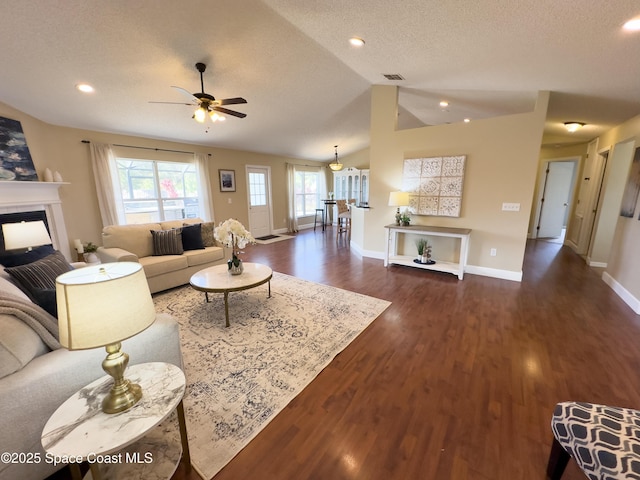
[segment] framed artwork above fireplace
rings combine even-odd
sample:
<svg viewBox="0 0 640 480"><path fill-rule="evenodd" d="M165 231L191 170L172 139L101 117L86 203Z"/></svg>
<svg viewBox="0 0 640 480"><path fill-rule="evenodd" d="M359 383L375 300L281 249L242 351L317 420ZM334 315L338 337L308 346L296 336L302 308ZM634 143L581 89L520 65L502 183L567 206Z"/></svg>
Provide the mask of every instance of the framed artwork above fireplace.
<svg viewBox="0 0 640 480"><path fill-rule="evenodd" d="M38 177L28 148L21 124L19 121L3 117L0 117L0 181L38 181Z"/></svg>

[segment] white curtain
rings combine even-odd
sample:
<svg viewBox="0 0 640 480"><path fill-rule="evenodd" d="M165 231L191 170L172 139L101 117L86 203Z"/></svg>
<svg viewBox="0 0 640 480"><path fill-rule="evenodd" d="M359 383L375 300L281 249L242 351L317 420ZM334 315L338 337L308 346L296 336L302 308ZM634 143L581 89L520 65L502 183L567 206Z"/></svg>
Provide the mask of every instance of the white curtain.
<svg viewBox="0 0 640 480"><path fill-rule="evenodd" d="M194 158L197 164L198 179L199 185L199 193L200 212L201 218L205 221L214 221L212 207L210 187L209 164L209 156L205 154L194 153Z"/></svg>
<svg viewBox="0 0 640 480"><path fill-rule="evenodd" d="M98 202L102 220L103 226L116 225L118 221L117 209L115 201L115 193L113 185L112 167L115 163L115 157L111 145L91 142L90 149L92 165L96 187Z"/></svg>
<svg viewBox="0 0 640 480"><path fill-rule="evenodd" d="M298 232L298 224L296 215L295 194L295 166L292 164L286 163L287 185L287 226L289 232Z"/></svg>
<svg viewBox="0 0 640 480"><path fill-rule="evenodd" d="M327 189L326 175L322 167L318 167L318 185L319 201L321 201L328 198ZM318 204L316 208L324 208L324 204Z"/></svg>

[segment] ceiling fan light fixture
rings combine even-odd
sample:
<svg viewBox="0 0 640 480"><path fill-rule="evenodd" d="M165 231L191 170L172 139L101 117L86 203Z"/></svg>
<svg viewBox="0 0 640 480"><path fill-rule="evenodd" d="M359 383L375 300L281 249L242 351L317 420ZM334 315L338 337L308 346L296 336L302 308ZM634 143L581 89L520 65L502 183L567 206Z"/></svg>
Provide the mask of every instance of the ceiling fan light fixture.
<svg viewBox="0 0 640 480"><path fill-rule="evenodd" d="M203 107L200 107L195 110L193 117L198 123L204 123L206 116L207 112L206 111Z"/></svg>
<svg viewBox="0 0 640 480"><path fill-rule="evenodd" d="M219 121L222 122L226 120L226 118L225 116L220 114L214 110L211 110L209 113L210 118L213 123L214 121L214 123Z"/></svg>
<svg viewBox="0 0 640 480"><path fill-rule="evenodd" d="M337 149L338 145L334 145L335 151L335 157L333 162L329 164L329 168L333 171L338 171L342 170L343 166L343 164L338 161L338 156Z"/></svg>
<svg viewBox="0 0 640 480"><path fill-rule="evenodd" d="M570 122L565 122L564 125L568 132L573 133L582 128L585 124L585 123L573 121L568 121Z"/></svg>

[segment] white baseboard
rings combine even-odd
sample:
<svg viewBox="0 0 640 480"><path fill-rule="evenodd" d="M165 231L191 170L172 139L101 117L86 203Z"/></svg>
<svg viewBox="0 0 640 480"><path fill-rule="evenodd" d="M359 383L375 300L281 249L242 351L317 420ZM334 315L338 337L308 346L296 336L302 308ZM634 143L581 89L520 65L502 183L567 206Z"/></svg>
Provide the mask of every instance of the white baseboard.
<svg viewBox="0 0 640 480"><path fill-rule="evenodd" d="M606 271L602 275L603 281L612 288L613 291L629 306L635 313L640 315L640 300L635 297L610 275Z"/></svg>
<svg viewBox="0 0 640 480"><path fill-rule="evenodd" d="M607 267L607 263L605 262L597 262L589 260L588 259L587 263L590 267L605 268Z"/></svg>
<svg viewBox="0 0 640 480"><path fill-rule="evenodd" d="M523 281L522 280L522 271L517 272L478 266L470 265L466 266L465 273L473 274L495 278L519 282Z"/></svg>
<svg viewBox="0 0 640 480"><path fill-rule="evenodd" d="M375 259L384 260L384 253L382 252L367 250L362 249L356 244L352 241L350 244L350 248L358 255L361 257L373 258Z"/></svg>

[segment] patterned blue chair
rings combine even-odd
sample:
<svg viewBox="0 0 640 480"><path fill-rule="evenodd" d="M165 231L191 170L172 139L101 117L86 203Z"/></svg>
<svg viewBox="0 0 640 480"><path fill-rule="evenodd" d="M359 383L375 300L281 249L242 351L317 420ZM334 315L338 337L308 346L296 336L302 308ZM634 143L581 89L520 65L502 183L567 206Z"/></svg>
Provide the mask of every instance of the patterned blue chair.
<svg viewBox="0 0 640 480"><path fill-rule="evenodd" d="M554 438L547 469L548 478L552 480L560 480L570 457L574 459L580 468L590 480L607 480L630 479L640 480L640 411L629 409L577 402L563 402L556 405L551 424Z"/></svg>

